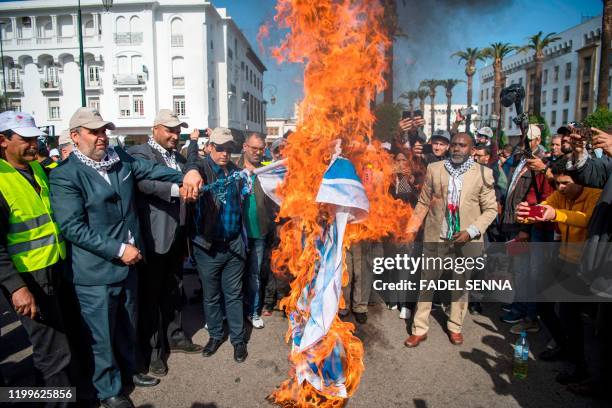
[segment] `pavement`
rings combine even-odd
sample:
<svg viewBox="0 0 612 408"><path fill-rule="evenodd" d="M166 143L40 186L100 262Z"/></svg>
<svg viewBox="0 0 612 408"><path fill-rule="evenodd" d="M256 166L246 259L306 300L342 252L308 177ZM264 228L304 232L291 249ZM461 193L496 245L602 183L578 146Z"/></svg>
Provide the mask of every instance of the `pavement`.
<svg viewBox="0 0 612 408"><path fill-rule="evenodd" d="M368 323L357 326L356 335L363 341L365 348L365 369L359 388L345 406L353 408L362 407L601 407L609 406L600 401L575 396L554 381L555 375L566 367L561 363L548 363L530 359L527 380L512 379L512 346L518 337L509 333L509 326L499 321L499 304L485 304L483 315L466 317L463 346L453 346L444 332L446 316L442 310L433 310L428 340L415 349L408 349L402 344L407 335L406 322L398 318L398 313L379 304L370 307ZM288 322L279 311L265 319L265 329L249 331L249 357L242 365L233 361L233 348L227 340L214 356L207 358L197 355L172 354L168 359L169 372L157 387L134 389L130 395L137 407L246 408L272 406L265 399L287 376L289 347L284 340ZM25 333L3 299L0 303L0 368L10 384L26 386L33 383L31 352ZM189 304L184 311L184 323L186 331L196 343L205 344L209 336L203 326L201 304ZM545 331L529 335L531 349L537 352L544 348L548 338ZM186 288L189 297L197 284L195 275L186 275ZM596 369L599 356L589 354L589 361ZM591 343L595 340L588 337L587 341ZM350 314L347 319L354 322Z"/></svg>

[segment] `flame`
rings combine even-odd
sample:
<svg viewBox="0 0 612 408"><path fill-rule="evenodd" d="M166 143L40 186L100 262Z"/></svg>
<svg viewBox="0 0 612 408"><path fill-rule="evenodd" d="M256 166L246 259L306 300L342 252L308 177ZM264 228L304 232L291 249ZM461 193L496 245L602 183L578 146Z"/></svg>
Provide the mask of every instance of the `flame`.
<svg viewBox="0 0 612 408"><path fill-rule="evenodd" d="M256 38L256 40L259 46L260 51L262 55L265 55L265 51L264 42L265 39L269 38L270 34L270 27L268 23L263 23L265 24L261 25L258 31Z"/></svg>
<svg viewBox="0 0 612 408"><path fill-rule="evenodd" d="M386 68L385 51L391 44L384 22L384 8L378 0L278 0L275 20L281 29L289 29L282 43L271 52L279 62L296 62L305 64L304 98L300 106L300 121L296 132L292 134L284 151L287 160L288 174L278 193L284 198L278 218L289 219L280 229L280 244L272 254L272 268L277 275L287 272L294 278L289 295L280 302L287 315L294 312L303 289L313 279L318 256L316 241L323 232L322 223L331 220L332 211L314 201L339 138L343 156L351 160L364 183L370 202L370 214L365 222L348 226L344 239L344 250L357 241L379 240L390 234L402 238L411 212L410 207L389 196L389 187L393 176L392 159L380 146L378 141L370 140L374 118L370 105L376 94L384 89L383 73ZM352 323L342 321L336 316L330 332L307 353L292 353L289 357L292 367L289 378L268 398L280 406L295 407L342 407L346 401L333 395L333 386L326 387L320 392L307 383L298 384L294 367L306 358L319 367L339 339L345 350L345 384L349 398L357 390L363 369L363 344L353 334L355 328ZM342 285L349 283L345 266ZM298 315L297 319L308 319L308 315ZM291 340L291 328L285 338Z"/></svg>

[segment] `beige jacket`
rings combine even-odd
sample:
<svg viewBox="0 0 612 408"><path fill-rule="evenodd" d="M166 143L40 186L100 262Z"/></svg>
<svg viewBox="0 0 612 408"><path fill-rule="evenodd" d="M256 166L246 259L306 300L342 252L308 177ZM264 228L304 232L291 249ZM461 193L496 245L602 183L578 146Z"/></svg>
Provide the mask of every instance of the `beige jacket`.
<svg viewBox="0 0 612 408"><path fill-rule="evenodd" d="M482 242L484 233L497 215L497 204L495 195L493 174L490 168L475 163L464 175L459 207L460 230L464 231L472 224L480 231L480 236L471 241ZM440 237L443 221L446 215L448 185L450 176L444 165L444 160L428 165L422 190L414 212L426 211L428 209L425 220L424 237L424 242L442 242Z"/></svg>

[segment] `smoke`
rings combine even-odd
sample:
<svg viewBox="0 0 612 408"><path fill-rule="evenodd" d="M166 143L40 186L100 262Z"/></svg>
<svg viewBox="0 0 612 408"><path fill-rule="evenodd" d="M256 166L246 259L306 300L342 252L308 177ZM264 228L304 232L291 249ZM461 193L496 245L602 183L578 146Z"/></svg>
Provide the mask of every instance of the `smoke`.
<svg viewBox="0 0 612 408"><path fill-rule="evenodd" d="M465 79L462 65L458 65L457 59L450 59L451 54L469 47L483 48L490 45L479 38L477 29L481 26L484 30L494 24L496 16L501 16L513 2L505 0L397 0L397 9L399 20L399 28L403 35L395 41L394 53L395 89L395 98L405 91L417 88L421 80L433 78L438 79L454 78ZM455 93L457 102L465 102L465 86L457 85Z"/></svg>

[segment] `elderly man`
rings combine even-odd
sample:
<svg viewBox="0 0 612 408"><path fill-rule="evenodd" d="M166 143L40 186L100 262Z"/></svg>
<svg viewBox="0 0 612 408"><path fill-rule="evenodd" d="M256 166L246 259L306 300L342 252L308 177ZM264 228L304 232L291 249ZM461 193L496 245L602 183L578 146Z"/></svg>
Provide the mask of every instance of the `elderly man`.
<svg viewBox="0 0 612 408"><path fill-rule="evenodd" d="M458 133L452 138L449 159L429 165L420 197L408 227L409 232L416 234L424 221L424 253L426 258L438 257L444 259L459 257L480 257L483 250L483 235L498 213L493 185L494 181L491 169L474 162L471 154L473 145L472 139L467 133ZM404 343L406 347L415 347L427 339L429 315L431 310L433 290L422 290L419 294L419 301L416 306L411 334ZM447 325L450 342L455 345L463 344L462 328L467 309L467 293L463 291L460 297L451 302L450 315ZM434 267L423 267L422 280L435 281L440 279L442 272ZM464 274L453 275L453 279L467 279Z"/></svg>
<svg viewBox="0 0 612 408"><path fill-rule="evenodd" d="M159 380L140 373L137 366L136 332L137 320L136 312L138 277L135 266L143 257L141 253L145 248L136 211L137 183L143 180L152 180L182 184L185 196L195 198L202 181L196 171L184 177L181 172L149 161L135 159L119 148L109 148L106 129L114 129L114 124L103 120L98 111L87 108L79 108L70 119L70 129L74 148L67 161L51 173L51 203L63 236L72 244L72 267L69 277L74 286L87 334L85 341L91 346L94 365L92 380L103 407L133 407L131 400L121 392L125 379L137 386L155 386Z"/></svg>
<svg viewBox="0 0 612 408"><path fill-rule="evenodd" d="M241 233L245 229L242 211L242 184L240 180L230 179L240 170L230 159L231 152L236 146L229 128L215 128L210 135L208 147L208 156L200 161L190 152L189 161L186 167L188 171L197 170L207 184L214 184L215 188L200 196L195 211L193 245L197 268L203 288L203 307L209 334L209 339L202 352L204 357L211 357L222 344L224 332L223 326L224 312L229 328L229 336L234 349L234 360L240 363L246 360L248 354L245 336L243 308L242 283L246 258L245 238Z"/></svg>
<svg viewBox="0 0 612 408"><path fill-rule="evenodd" d="M70 385L67 372L71 356L58 305L57 290L62 259L66 257L66 250L49 203L49 184L46 170L37 162L38 136L46 135L36 127L33 117L26 113L7 111L0 114L0 143L5 159L0 159L0 246L0 287L18 315L33 347L33 361L36 372L37 385L49 387L66 387Z"/></svg>
<svg viewBox="0 0 612 408"><path fill-rule="evenodd" d="M166 376L168 369L164 360L169 352L196 354L202 351L202 347L192 343L183 330L181 316L183 294L182 279L182 264L186 250L187 238L185 234L185 204L180 198L180 188L178 184L165 181L141 180L138 184L139 193L137 197L138 213L147 252L146 262L139 263L139 337L144 366L152 374L158 376ZM181 121L173 111L166 109L161 109L155 118L151 136L146 143L132 147L128 151L133 157L151 161L178 171L183 172L187 160L176 151L182 127L187 127L187 123ZM197 128L194 133L199 134Z"/></svg>
<svg viewBox="0 0 612 408"><path fill-rule="evenodd" d="M67 130L62 131L59 138L58 143L58 149L60 153L60 161L66 160L72 151L73 147L72 141L70 137L70 129L65 129Z"/></svg>

